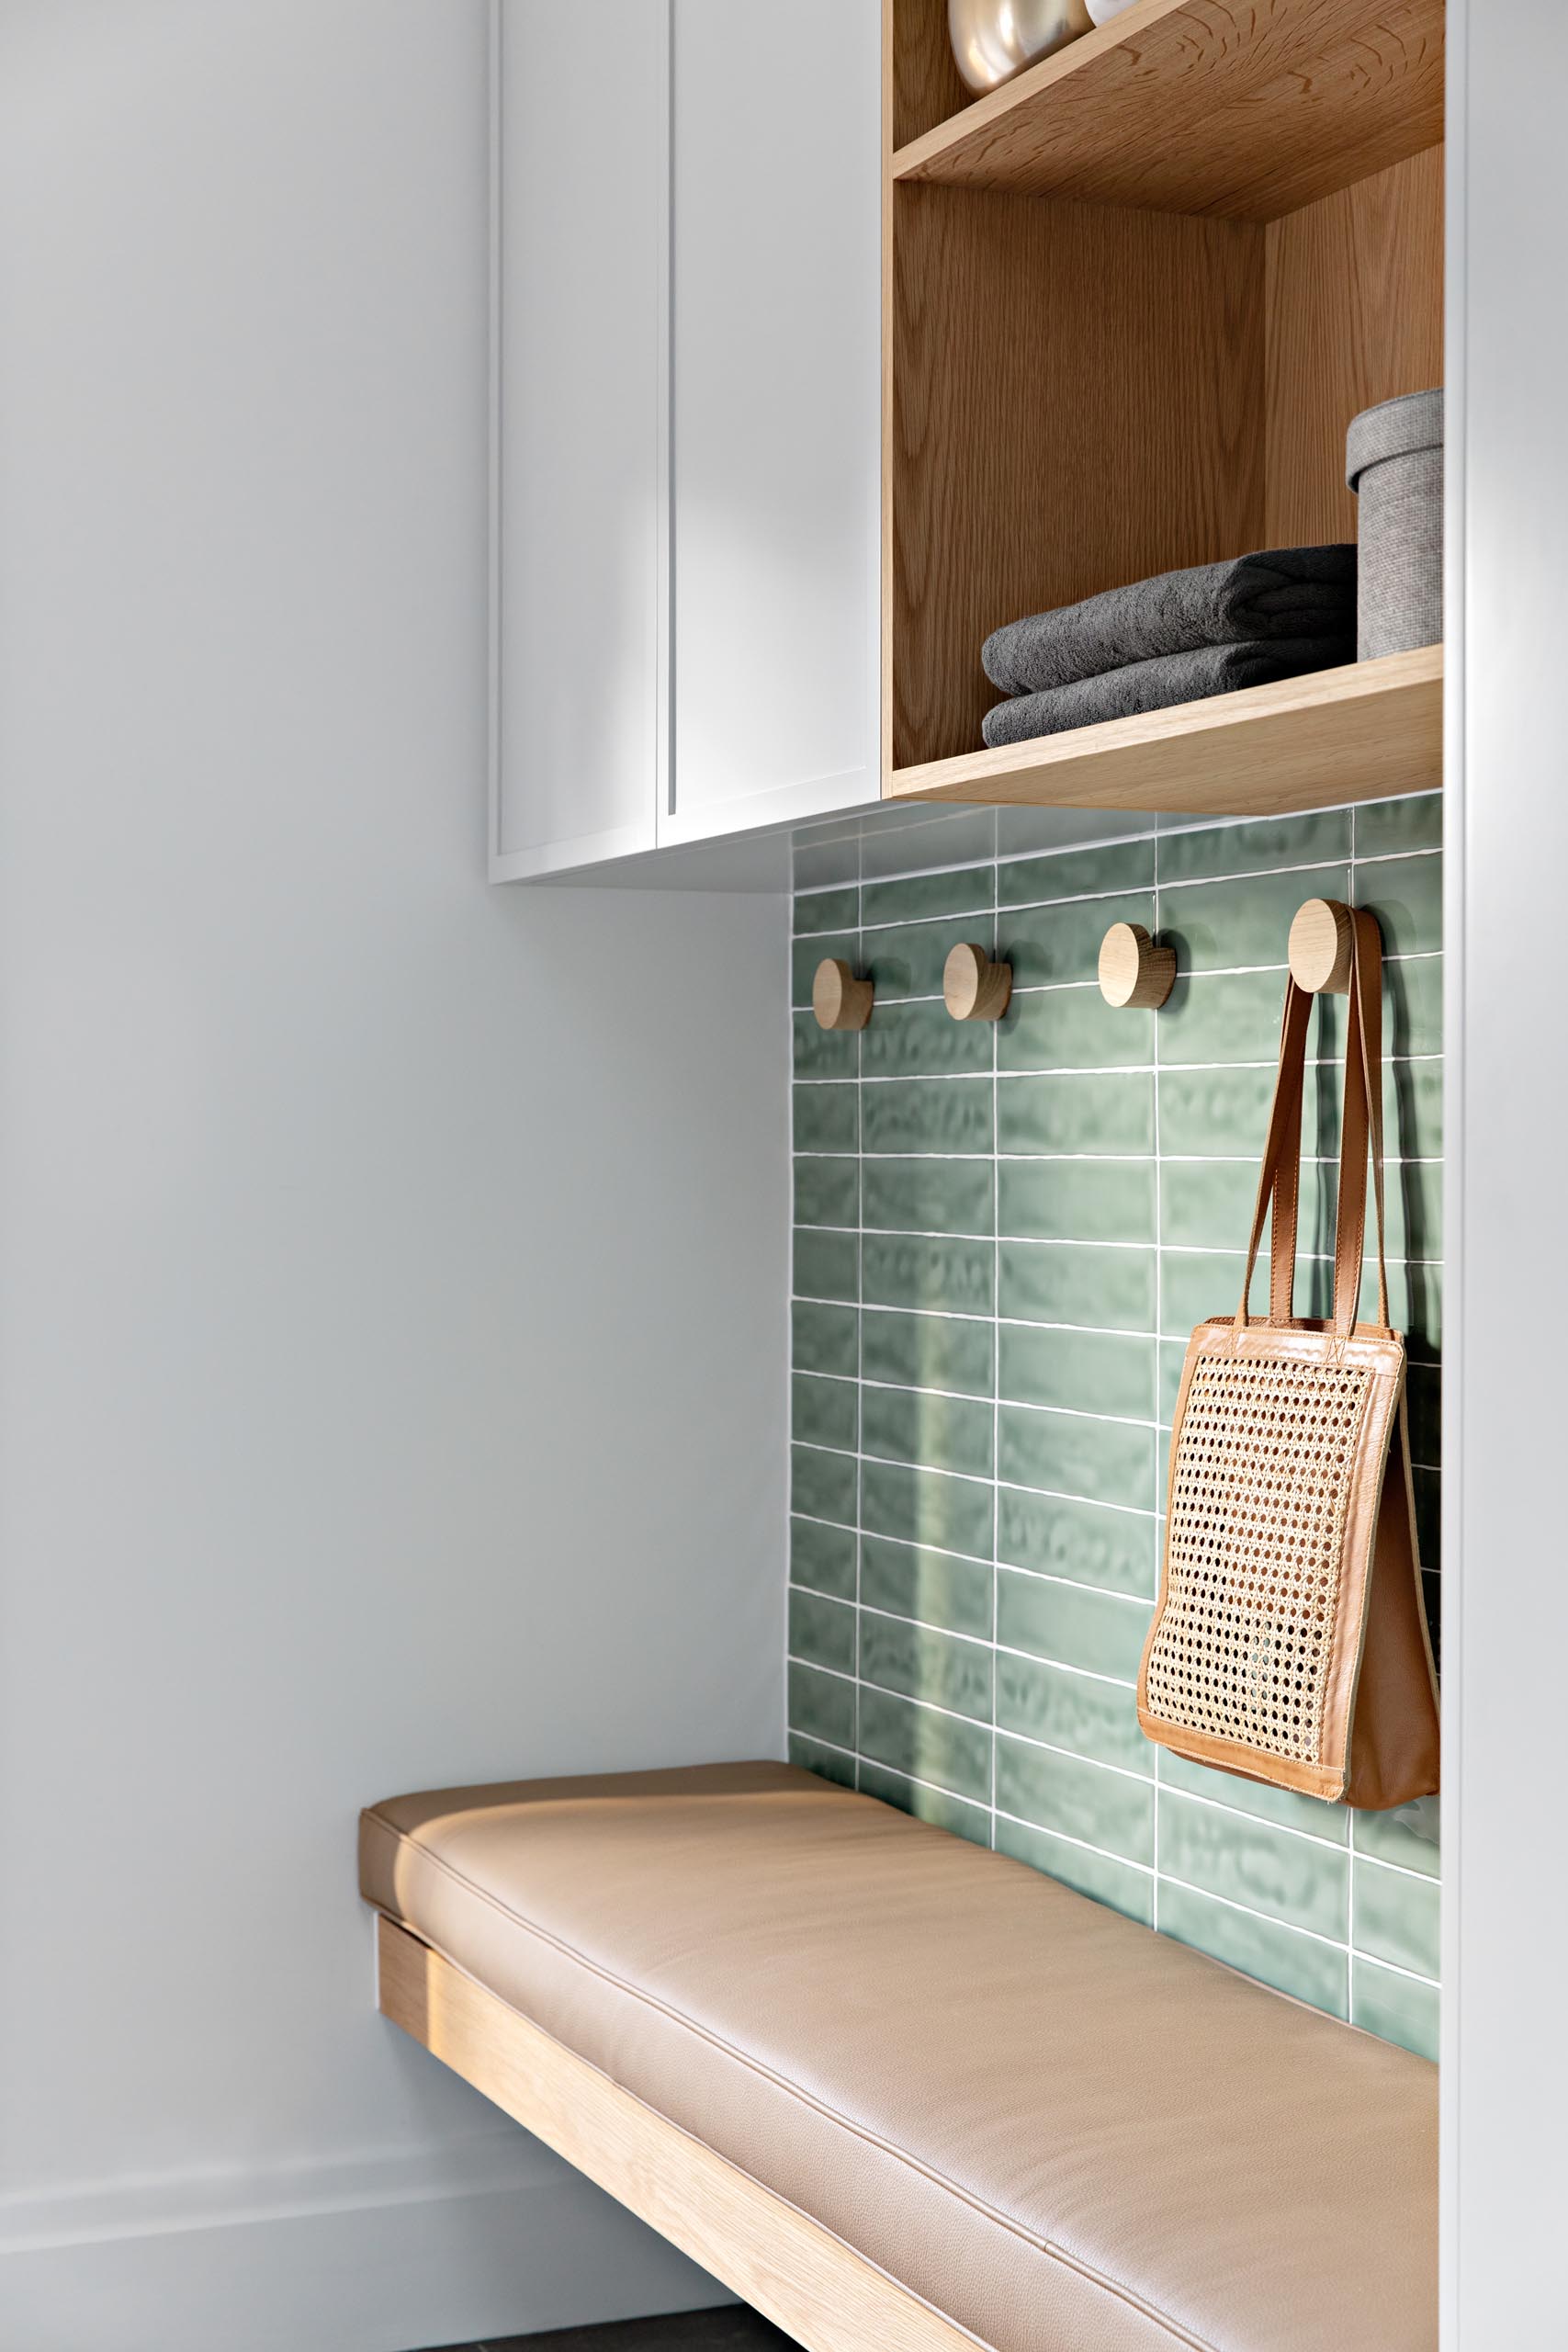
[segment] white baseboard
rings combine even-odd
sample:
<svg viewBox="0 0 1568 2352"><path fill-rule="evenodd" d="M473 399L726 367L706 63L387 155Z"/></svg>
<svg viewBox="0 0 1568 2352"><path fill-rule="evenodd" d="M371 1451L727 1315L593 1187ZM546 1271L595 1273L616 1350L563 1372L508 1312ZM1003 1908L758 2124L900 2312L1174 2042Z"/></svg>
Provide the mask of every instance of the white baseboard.
<svg viewBox="0 0 1568 2352"><path fill-rule="evenodd" d="M8 2352L404 2352L731 2301L721 2287L587 2181L523 2133L495 2132L431 2154L409 2151L270 2169L264 2173L166 2177L0 2199L0 2344Z"/></svg>

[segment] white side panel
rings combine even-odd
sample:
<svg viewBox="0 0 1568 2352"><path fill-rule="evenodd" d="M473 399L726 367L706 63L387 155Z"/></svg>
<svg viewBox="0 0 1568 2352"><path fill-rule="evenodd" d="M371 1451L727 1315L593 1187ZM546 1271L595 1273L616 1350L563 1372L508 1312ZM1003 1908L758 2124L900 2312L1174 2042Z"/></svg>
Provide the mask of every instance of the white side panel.
<svg viewBox="0 0 1568 2352"><path fill-rule="evenodd" d="M668 0L598 0L590 13L555 0L498 0L496 457L498 723L492 872L502 879L650 847L655 840L660 695L668 168Z"/></svg>
<svg viewBox="0 0 1568 2352"><path fill-rule="evenodd" d="M878 793L880 14L876 0L793 0L785 8L714 0L672 0L673 182L672 419L674 684L672 786L660 838L676 839L840 808Z"/></svg>
<svg viewBox="0 0 1568 2352"><path fill-rule="evenodd" d="M1567 1870L1563 1858L1563 1678L1568 1651L1568 1540L1564 1533L1568 1268L1562 1244L1568 1127L1558 893L1568 872L1568 757L1564 730L1562 565L1568 540L1568 451L1562 434L1568 368L1568 216L1562 195L1562 94L1568 86L1568 14L1558 0L1450 0L1450 629L1462 653L1450 713L1449 965L1449 1315L1445 1491L1445 2352L1560 2352L1568 2340L1562 2231L1568 2199Z"/></svg>

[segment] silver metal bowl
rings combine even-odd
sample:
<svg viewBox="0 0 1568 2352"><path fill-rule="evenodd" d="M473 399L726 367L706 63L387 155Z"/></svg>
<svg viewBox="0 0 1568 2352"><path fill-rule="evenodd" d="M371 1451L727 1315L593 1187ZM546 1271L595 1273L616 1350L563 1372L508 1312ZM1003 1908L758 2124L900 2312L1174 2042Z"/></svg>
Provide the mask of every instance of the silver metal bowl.
<svg viewBox="0 0 1568 2352"><path fill-rule="evenodd" d="M1092 28L1085 0L948 0L949 36L960 74L970 89L983 93Z"/></svg>

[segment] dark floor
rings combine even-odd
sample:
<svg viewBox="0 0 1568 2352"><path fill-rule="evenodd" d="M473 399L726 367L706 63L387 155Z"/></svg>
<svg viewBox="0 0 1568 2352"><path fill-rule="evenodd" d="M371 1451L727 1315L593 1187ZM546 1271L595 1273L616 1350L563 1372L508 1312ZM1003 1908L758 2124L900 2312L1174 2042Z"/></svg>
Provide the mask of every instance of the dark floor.
<svg viewBox="0 0 1568 2352"><path fill-rule="evenodd" d="M482 2345L444 2347L444 2352L794 2352L793 2341L745 2306L729 2307L525 2336L487 2339Z"/></svg>

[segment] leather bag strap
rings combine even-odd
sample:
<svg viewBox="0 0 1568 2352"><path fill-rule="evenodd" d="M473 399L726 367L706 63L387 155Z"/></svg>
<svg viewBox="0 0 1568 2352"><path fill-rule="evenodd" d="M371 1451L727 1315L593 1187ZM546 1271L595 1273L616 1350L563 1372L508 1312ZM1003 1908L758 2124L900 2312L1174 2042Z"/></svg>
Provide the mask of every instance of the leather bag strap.
<svg viewBox="0 0 1568 2352"><path fill-rule="evenodd" d="M1375 918L1364 910L1353 910L1353 962L1348 1009L1335 1256L1334 1330L1348 1338L1355 1325L1365 1238L1366 1183L1369 1156L1371 1161L1378 1237L1379 1321L1388 1329L1384 1213L1382 1033L1382 943ZM1306 1040L1313 999L1288 978L1281 1024L1280 1058L1236 1318L1238 1331L1248 1325L1248 1297L1264 1222L1272 1205L1269 1322L1277 1326L1293 1321L1293 1280L1298 1232L1301 1142Z"/></svg>

